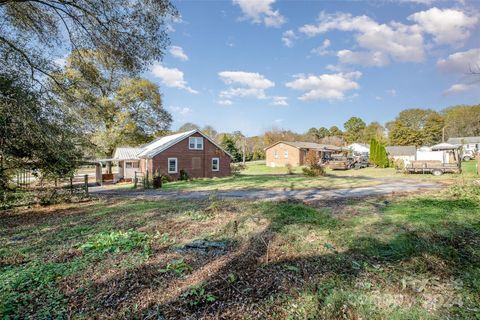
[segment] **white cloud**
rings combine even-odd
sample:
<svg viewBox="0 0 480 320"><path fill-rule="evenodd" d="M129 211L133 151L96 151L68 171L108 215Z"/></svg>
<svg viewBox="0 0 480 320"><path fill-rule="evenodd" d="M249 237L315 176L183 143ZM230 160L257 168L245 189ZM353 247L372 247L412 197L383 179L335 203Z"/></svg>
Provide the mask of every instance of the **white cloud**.
<svg viewBox="0 0 480 320"><path fill-rule="evenodd" d="M286 30L282 35L282 41L286 47L292 47L294 44L294 40L298 38L293 30Z"/></svg>
<svg viewBox="0 0 480 320"><path fill-rule="evenodd" d="M381 51L358 52L354 52L349 50L341 50L337 52L337 56L342 64L358 64L364 66L375 66L379 67L387 65L390 61L387 55Z"/></svg>
<svg viewBox="0 0 480 320"><path fill-rule="evenodd" d="M330 53L328 50L326 50L331 44L331 43L329 39L325 39L322 44L318 47L314 49L311 50L311 52L316 54L322 56L326 55Z"/></svg>
<svg viewBox="0 0 480 320"><path fill-rule="evenodd" d="M446 44L456 46L462 45L470 36L470 30L474 28L478 21L477 17L467 15L463 12L455 9L440 9L435 7L428 10L415 13L409 16L408 19L417 23L421 30L432 35L436 44Z"/></svg>
<svg viewBox="0 0 480 320"><path fill-rule="evenodd" d="M275 105L284 106L288 106L288 101L287 103L288 98L283 96L273 96L272 99L272 104Z"/></svg>
<svg viewBox="0 0 480 320"><path fill-rule="evenodd" d="M218 104L223 105L231 105L234 103L230 100L220 100L219 99Z"/></svg>
<svg viewBox="0 0 480 320"><path fill-rule="evenodd" d="M227 89L223 90L219 93L219 104L227 105L231 105L234 98L244 98L249 97L263 100L270 99L273 105L280 105L284 106L288 105L287 101L287 97L277 96L271 96L267 95L266 90L275 86L275 83L259 73L239 71L223 71L218 73L219 77L226 84L230 86Z"/></svg>
<svg viewBox="0 0 480 320"><path fill-rule="evenodd" d="M472 90L476 89L477 91L479 87L480 86L473 84L458 83L453 85L450 88L445 91L445 94L454 94Z"/></svg>
<svg viewBox="0 0 480 320"><path fill-rule="evenodd" d="M272 5L276 0L233 0L233 3L240 7L244 15L244 19L248 19L255 23L264 23L268 27L279 27L285 23L286 19L282 16L278 10L273 11Z"/></svg>
<svg viewBox="0 0 480 320"><path fill-rule="evenodd" d="M438 69L444 73L449 74L465 75L472 71L480 70L480 48L475 48L462 52L458 52L450 55L444 59L439 59L437 62ZM450 86L450 88L445 91L445 94L453 94L480 89L480 82L466 83L472 79L468 75L460 78L459 82Z"/></svg>
<svg viewBox="0 0 480 320"><path fill-rule="evenodd" d="M437 62L437 66L442 72L449 73L456 73L463 74L468 73L471 69L476 70L480 65L480 48L475 48L462 52L458 52L450 55L444 59L439 59Z"/></svg>
<svg viewBox="0 0 480 320"><path fill-rule="evenodd" d="M356 32L355 38L359 46L370 51L383 53L383 55L388 56L395 60L402 61L419 62L423 60L425 55L423 37L418 27L412 26L408 26L400 23L392 22L388 24L380 24L365 15L359 16L353 16L348 13L327 14L323 12L319 16L317 24L309 24L305 25L298 30L311 37L333 30L338 30L352 32Z"/></svg>
<svg viewBox="0 0 480 320"><path fill-rule="evenodd" d="M184 53L183 48L179 46L171 46L169 52L175 57L183 61L187 61L189 60L188 56Z"/></svg>
<svg viewBox="0 0 480 320"><path fill-rule="evenodd" d="M185 115L191 112L192 111L191 108L187 107L171 106L168 108L173 111L172 112L182 115Z"/></svg>
<svg viewBox="0 0 480 320"><path fill-rule="evenodd" d="M223 71L218 74L220 78L225 84L234 86L220 92L220 97L224 99L230 99L234 97L254 97L260 99L266 99L265 90L274 86L276 84L260 74L256 73L239 71Z"/></svg>
<svg viewBox="0 0 480 320"><path fill-rule="evenodd" d="M307 92L298 99L305 101L323 99L328 100L341 100L345 98L345 93L351 90L358 89L359 87L358 83L355 81L361 77L361 73L357 71L346 73L327 74L317 75L319 76L302 74L294 76L296 79L290 82L286 83L287 87L297 90L305 91Z"/></svg>
<svg viewBox="0 0 480 320"><path fill-rule="evenodd" d="M161 65L157 63L152 67L151 72L154 76L160 78L163 84L168 87L172 87L176 88L183 89L191 93L196 94L199 92L188 86L187 82L184 79L184 73L176 68L168 68Z"/></svg>

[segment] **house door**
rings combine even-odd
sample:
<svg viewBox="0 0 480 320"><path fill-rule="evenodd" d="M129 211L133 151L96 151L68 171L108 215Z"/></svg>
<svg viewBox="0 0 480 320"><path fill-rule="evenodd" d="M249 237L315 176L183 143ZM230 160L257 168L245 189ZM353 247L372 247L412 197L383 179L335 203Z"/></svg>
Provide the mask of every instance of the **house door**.
<svg viewBox="0 0 480 320"><path fill-rule="evenodd" d="M125 179L130 179L134 178L135 172L136 171L140 171L139 168L139 161L125 161L124 176Z"/></svg>

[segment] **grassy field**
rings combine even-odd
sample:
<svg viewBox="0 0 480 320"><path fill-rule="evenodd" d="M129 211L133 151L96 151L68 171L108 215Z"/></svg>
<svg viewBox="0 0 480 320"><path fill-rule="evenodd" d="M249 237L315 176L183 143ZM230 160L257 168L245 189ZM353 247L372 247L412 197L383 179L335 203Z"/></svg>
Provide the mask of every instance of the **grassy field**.
<svg viewBox="0 0 480 320"><path fill-rule="evenodd" d="M229 319L478 319L480 313L480 186L452 186L441 193L399 198L365 199L344 202L322 203L312 206L294 202L279 202L275 203L219 200L213 195L205 201L163 201L159 202L107 200L3 212L0 217L0 319L23 318L47 319L60 318L87 319L95 318L178 319L224 318ZM200 238L223 245L203 250L184 247Z"/></svg>
<svg viewBox="0 0 480 320"><path fill-rule="evenodd" d="M334 171L327 169L327 176L323 177L306 177L302 175L300 167L294 168L294 174L288 174L286 168L282 167L276 167L274 168L266 166L264 162L257 162L247 165L246 169L242 171L238 175L224 178L208 179L195 179L188 181L177 181L164 184L163 190L180 190L201 191L253 189L297 189L320 188L332 189L371 186L384 182L380 179L391 179L389 178L404 179L408 178L454 182L460 180L470 180L476 176L475 171L475 161L463 162L463 171L461 175L448 174L438 177L428 174L406 174L398 173L392 168L366 168L358 170Z"/></svg>

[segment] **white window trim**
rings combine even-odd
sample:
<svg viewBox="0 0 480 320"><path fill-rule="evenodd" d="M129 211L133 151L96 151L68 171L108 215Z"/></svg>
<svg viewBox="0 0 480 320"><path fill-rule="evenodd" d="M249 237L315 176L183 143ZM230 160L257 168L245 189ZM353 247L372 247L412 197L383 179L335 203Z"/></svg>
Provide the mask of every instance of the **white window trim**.
<svg viewBox="0 0 480 320"><path fill-rule="evenodd" d="M284 150L284 158L288 158L288 154L289 156L288 151L288 150Z"/></svg>
<svg viewBox="0 0 480 320"><path fill-rule="evenodd" d="M220 171L220 159L218 158L212 158L212 171ZM214 169L213 167L213 163L215 159L217 162L217 169Z"/></svg>
<svg viewBox="0 0 480 320"><path fill-rule="evenodd" d="M203 150L204 148L204 138L202 137L189 137L189 149L192 150ZM201 139L202 143L201 144L201 148L197 148L197 139ZM191 145L192 139L194 142L194 146L192 149Z"/></svg>
<svg viewBox="0 0 480 320"><path fill-rule="evenodd" d="M278 151L276 150L274 150L274 158L278 159Z"/></svg>
<svg viewBox="0 0 480 320"><path fill-rule="evenodd" d="M167 169L168 173L177 173L178 171L178 159L176 158L168 158L167 163ZM171 160L175 160L175 171L171 171L170 168L170 162Z"/></svg>

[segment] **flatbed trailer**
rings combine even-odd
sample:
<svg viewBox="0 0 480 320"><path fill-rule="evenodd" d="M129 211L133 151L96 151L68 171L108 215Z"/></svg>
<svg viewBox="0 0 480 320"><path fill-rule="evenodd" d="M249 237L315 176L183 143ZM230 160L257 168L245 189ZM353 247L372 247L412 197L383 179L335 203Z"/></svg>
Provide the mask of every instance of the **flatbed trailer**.
<svg viewBox="0 0 480 320"><path fill-rule="evenodd" d="M439 176L445 173L461 173L461 167L456 163L442 163L441 161L433 160L420 160L416 161L413 161L404 168L407 173L424 173L422 174L428 173L432 174L436 176Z"/></svg>

